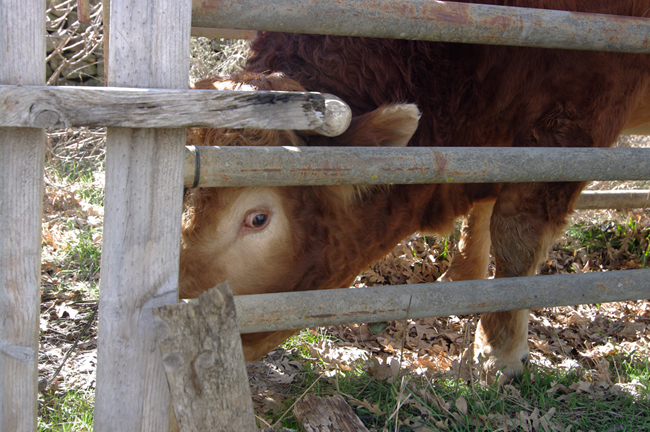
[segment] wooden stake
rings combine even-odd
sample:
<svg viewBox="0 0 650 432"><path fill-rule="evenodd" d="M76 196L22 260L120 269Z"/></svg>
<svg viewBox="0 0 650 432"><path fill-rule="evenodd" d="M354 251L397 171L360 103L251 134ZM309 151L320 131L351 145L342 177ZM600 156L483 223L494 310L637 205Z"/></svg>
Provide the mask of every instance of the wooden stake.
<svg viewBox="0 0 650 432"><path fill-rule="evenodd" d="M192 301L158 308L153 311L159 349L169 384L175 414L180 432L201 431L257 431L239 330L237 324L233 296L228 282L218 285Z"/></svg>

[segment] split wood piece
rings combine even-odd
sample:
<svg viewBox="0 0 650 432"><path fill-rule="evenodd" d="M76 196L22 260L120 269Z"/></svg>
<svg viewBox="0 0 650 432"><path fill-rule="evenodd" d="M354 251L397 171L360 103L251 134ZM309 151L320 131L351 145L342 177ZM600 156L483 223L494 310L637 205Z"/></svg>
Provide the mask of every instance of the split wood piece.
<svg viewBox="0 0 650 432"><path fill-rule="evenodd" d="M158 345L169 384L176 417L180 432L201 431L257 431L239 330L237 326L233 297L229 283L225 282L204 293L195 300L154 309L154 316Z"/></svg>
<svg viewBox="0 0 650 432"><path fill-rule="evenodd" d="M308 394L301 401L297 402L293 411L294 416L304 432L368 432L368 430L354 413L350 407L340 395L324 398Z"/></svg>
<svg viewBox="0 0 650 432"><path fill-rule="evenodd" d="M337 136L344 132L350 124L351 114L349 107L336 96L314 92L238 91L120 88L113 87L95 88L84 87L4 86L0 87L0 126L49 128L53 127L98 126L142 128L181 128L192 127L309 130L327 136Z"/></svg>

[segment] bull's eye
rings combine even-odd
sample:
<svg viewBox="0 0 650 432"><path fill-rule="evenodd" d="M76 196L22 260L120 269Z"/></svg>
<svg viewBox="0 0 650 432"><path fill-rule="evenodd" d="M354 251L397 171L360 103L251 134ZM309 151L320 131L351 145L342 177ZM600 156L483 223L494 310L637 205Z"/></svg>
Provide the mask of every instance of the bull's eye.
<svg viewBox="0 0 650 432"><path fill-rule="evenodd" d="M267 225L268 221L269 221L269 217L268 213L260 211L256 211L251 213L247 215L244 221L245 226L249 228L258 229L262 228Z"/></svg>

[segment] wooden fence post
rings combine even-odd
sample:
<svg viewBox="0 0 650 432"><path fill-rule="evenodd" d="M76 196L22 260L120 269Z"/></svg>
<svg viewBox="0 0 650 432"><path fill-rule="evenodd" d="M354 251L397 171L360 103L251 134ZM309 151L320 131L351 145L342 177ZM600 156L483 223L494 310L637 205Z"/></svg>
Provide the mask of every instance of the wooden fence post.
<svg viewBox="0 0 650 432"><path fill-rule="evenodd" d="M229 283L225 281L200 295L198 299L154 309L158 345L171 389L175 414L181 432L198 431L238 431L253 432L257 430L239 329L237 325L233 295Z"/></svg>
<svg viewBox="0 0 650 432"><path fill-rule="evenodd" d="M0 128L0 432L35 431L37 423L37 362L40 295L40 251L45 137L43 129L27 128ZM0 0L0 84L45 85L45 1Z"/></svg>
<svg viewBox="0 0 650 432"><path fill-rule="evenodd" d="M105 212L99 309L98 360L97 387L94 427L95 432L116 431L148 431L163 432L168 430L169 392L160 357L156 350L152 308L177 301L182 201L182 175L185 135L185 129L142 129L108 128L107 135ZM188 88L191 3L187 1L167 0L111 0L108 53L107 84L113 86L171 88Z"/></svg>

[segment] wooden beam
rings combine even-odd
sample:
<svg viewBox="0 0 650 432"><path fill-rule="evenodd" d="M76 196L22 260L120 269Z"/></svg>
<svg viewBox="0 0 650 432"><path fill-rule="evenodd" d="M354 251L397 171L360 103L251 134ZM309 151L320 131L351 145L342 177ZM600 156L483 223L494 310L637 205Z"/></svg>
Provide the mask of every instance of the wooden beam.
<svg viewBox="0 0 650 432"><path fill-rule="evenodd" d="M210 127L305 130L314 130L329 136L341 134L347 129L351 118L349 107L336 96L312 92L186 90L85 87L53 87L5 86L0 84L0 126L33 127L54 127L95 126L153 128Z"/></svg>
<svg viewBox="0 0 650 432"><path fill-rule="evenodd" d="M105 206L99 317L97 384L94 426L96 432L116 431L168 431L169 391L160 357L156 350L152 308L177 301L182 199L182 172L185 129L143 129L109 128L107 132ZM173 0L110 0L110 21L108 78L110 85L128 87L187 88L189 65L190 6L188 2Z"/></svg>
<svg viewBox="0 0 650 432"><path fill-rule="evenodd" d="M172 394L172 403L180 431L212 431L216 432L257 430L240 335L236 320L234 301L230 286L227 282L218 285L189 302L163 306L154 310L158 345Z"/></svg>
<svg viewBox="0 0 650 432"><path fill-rule="evenodd" d="M35 431L37 427L37 365L40 300L40 280L41 228L45 137L43 129L0 128L0 356L0 432ZM0 0L0 44L2 51L0 62L0 83L15 85L45 85L45 3L41 0Z"/></svg>

